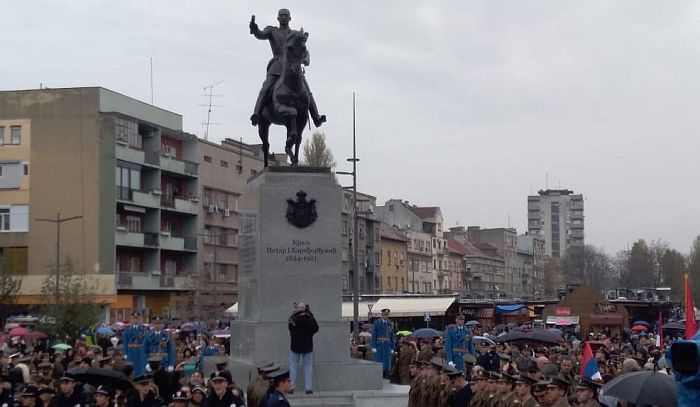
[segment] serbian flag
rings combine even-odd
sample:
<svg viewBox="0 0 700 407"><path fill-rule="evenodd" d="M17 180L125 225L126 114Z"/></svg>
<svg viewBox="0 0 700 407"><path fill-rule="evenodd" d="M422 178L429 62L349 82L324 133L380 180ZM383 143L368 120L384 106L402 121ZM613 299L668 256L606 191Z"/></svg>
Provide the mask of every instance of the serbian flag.
<svg viewBox="0 0 700 407"><path fill-rule="evenodd" d="M656 341L656 346L660 348L663 348L664 343L663 336L663 330L662 325L663 327L663 320L662 313L663 312L659 311L658 332L658 333Z"/></svg>
<svg viewBox="0 0 700 407"><path fill-rule="evenodd" d="M698 330L698 325L695 318L695 314L693 300L691 290L689 284L688 278L688 274L686 272L685 277L685 286L686 308L686 322L685 339L689 340L695 335Z"/></svg>
<svg viewBox="0 0 700 407"><path fill-rule="evenodd" d="M598 365L597 361L594 357L590 344L587 342L585 342L583 354L580 371L580 376L590 379L597 379L601 378L601 376L598 369Z"/></svg>

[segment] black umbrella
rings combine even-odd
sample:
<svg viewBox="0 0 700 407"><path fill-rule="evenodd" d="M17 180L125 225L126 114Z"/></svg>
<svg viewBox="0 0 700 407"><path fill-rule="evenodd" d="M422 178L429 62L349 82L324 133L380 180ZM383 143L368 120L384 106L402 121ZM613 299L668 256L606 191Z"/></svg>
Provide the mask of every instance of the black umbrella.
<svg viewBox="0 0 700 407"><path fill-rule="evenodd" d="M683 330L683 332L686 328L685 324L677 322L670 322L663 325L663 329L666 330Z"/></svg>
<svg viewBox="0 0 700 407"><path fill-rule="evenodd" d="M512 332L499 336L494 339L497 342L512 342L516 341L531 342L539 342L544 343L557 344L563 341L561 335L557 335L543 330L537 330L528 332L518 331Z"/></svg>
<svg viewBox="0 0 700 407"><path fill-rule="evenodd" d="M131 382L127 376L122 372L110 369L98 368L85 368L77 367L69 370L67 373L69 376L80 382L90 384L94 386L105 385L109 386L115 389L126 390L130 389L133 387Z"/></svg>
<svg viewBox="0 0 700 407"><path fill-rule="evenodd" d="M621 375L602 386L602 390L604 395L618 398L637 405L652 405L672 407L677 406L677 398L678 386L673 376L657 372L649 371L638 371Z"/></svg>
<svg viewBox="0 0 700 407"><path fill-rule="evenodd" d="M416 338L421 339L425 339L439 337L440 333L437 331L433 329L427 328L422 328L417 330L411 335Z"/></svg>

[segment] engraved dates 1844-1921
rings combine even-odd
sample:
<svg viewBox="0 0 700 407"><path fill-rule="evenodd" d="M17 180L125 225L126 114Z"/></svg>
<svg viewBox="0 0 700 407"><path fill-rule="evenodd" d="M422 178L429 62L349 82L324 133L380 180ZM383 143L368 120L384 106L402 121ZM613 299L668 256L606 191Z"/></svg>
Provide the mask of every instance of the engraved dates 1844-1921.
<svg viewBox="0 0 700 407"><path fill-rule="evenodd" d="M317 219L316 203L315 199L306 200L307 193L301 190L296 194L297 198L296 202L291 198L287 200L288 206L286 216L288 222L298 228L305 228L312 224Z"/></svg>

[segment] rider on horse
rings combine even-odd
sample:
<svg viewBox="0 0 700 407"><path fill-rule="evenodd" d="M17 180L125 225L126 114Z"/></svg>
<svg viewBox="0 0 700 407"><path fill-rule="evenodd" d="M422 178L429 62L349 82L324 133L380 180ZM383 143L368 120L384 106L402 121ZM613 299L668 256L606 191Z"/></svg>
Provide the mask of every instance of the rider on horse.
<svg viewBox="0 0 700 407"><path fill-rule="evenodd" d="M255 109L251 119L252 126L257 126L262 116L262 109L271 96L273 86L282 73L282 64L281 59L283 55L286 40L291 31L289 24L291 17L289 10L285 9L279 9L278 16L279 27L267 26L262 32L258 27L253 16L250 23L250 33L260 40L268 40L272 49L273 57L269 62L267 66L267 75L260 91L255 105ZM316 104L307 82L304 77L303 82L308 92L310 100L309 107L309 111L312 119L316 127L320 127L326 120L326 115L319 115ZM307 52L304 59L304 65L309 65L309 57Z"/></svg>

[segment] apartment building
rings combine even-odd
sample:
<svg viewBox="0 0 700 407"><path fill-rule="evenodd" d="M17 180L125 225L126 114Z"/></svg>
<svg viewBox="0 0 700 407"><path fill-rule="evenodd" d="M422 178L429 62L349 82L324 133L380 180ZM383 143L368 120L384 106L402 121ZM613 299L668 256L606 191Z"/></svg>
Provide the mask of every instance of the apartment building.
<svg viewBox="0 0 700 407"><path fill-rule="evenodd" d="M519 270L520 270L523 298L528 299L539 299L545 297L545 284L544 280L545 258L545 242L542 237L526 234L517 236L517 261Z"/></svg>
<svg viewBox="0 0 700 407"><path fill-rule="evenodd" d="M0 195L1 226L0 243L3 263L11 265L10 271L22 277L19 303L36 304L47 301L41 294L42 282L55 278L52 266L69 258L74 266L74 272L83 275L93 288L95 297L106 306L106 316L113 320L125 320L133 310L175 317L182 313L189 301L185 294L197 267L197 225L199 202L197 137L182 131L182 116L103 88L82 88L0 91L0 125L3 143L0 147L0 160L4 177ZM58 244L55 221L59 215L63 219L76 218L61 224L59 259L55 253Z"/></svg>
<svg viewBox="0 0 700 407"><path fill-rule="evenodd" d="M554 190L549 189L538 191L538 195L528 197L528 231L530 235L535 235L545 238L545 255L555 257L564 257L567 250L571 248L581 248L585 245L584 224L584 199L582 194L574 194L574 191L563 189Z"/></svg>
<svg viewBox="0 0 700 407"><path fill-rule="evenodd" d="M381 242L380 221L376 220L374 216L376 205L376 197L363 193L357 192L357 212L359 242L358 249L359 281L359 293L378 293L381 289L380 273L381 265L381 257L380 246ZM354 232L353 209L353 192L343 188L341 209L342 243L342 260L343 264L342 281L343 293L347 295L353 293L354 263L353 236Z"/></svg>
<svg viewBox="0 0 700 407"><path fill-rule="evenodd" d="M380 271L381 293L388 294L409 292L409 279L407 269L407 260L408 256L407 247L407 239L398 228L381 223L380 227L381 237L381 248L380 253L381 267Z"/></svg>

